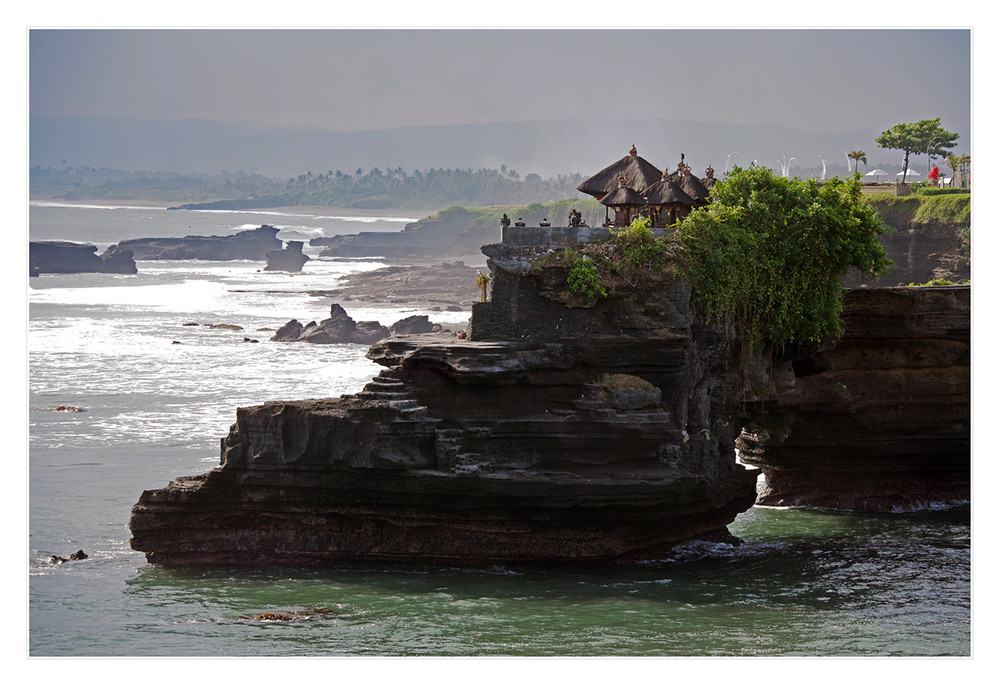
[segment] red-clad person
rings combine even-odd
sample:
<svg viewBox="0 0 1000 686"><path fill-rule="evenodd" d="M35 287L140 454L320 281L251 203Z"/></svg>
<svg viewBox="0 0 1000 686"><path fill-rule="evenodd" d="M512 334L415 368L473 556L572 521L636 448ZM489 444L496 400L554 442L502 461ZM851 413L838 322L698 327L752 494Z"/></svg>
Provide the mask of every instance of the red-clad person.
<svg viewBox="0 0 1000 686"><path fill-rule="evenodd" d="M936 187L938 184L939 174L939 170L936 164L930 172L929 171L928 177L934 184Z"/></svg>

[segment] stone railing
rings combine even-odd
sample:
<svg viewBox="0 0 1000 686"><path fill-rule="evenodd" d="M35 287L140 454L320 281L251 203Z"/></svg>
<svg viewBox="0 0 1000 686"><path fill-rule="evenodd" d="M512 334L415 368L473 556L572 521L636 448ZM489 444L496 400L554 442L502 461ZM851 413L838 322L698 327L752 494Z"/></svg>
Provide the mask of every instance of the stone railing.
<svg viewBox="0 0 1000 686"><path fill-rule="evenodd" d="M532 226L520 227L508 226L502 228L501 243L508 246L537 246L560 245L588 242L607 239L611 237L610 229L606 227L550 227ZM665 230L661 228L653 228L653 234L658 237L664 235Z"/></svg>

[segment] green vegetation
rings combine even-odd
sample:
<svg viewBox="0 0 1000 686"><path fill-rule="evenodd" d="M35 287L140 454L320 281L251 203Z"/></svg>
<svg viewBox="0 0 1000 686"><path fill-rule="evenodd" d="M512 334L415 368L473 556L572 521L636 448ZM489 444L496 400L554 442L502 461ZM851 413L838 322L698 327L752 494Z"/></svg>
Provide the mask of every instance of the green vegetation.
<svg viewBox="0 0 1000 686"><path fill-rule="evenodd" d="M735 325L747 354L766 343L780 346L787 343L814 343L842 333L840 318L843 288L840 280L850 267L875 274L886 272L891 265L878 238L885 228L872 206L862 196L858 182L835 179L822 184L776 177L770 170L754 167L736 170L713 188L711 205L693 212L679 226L674 236L683 255L682 272L693 281L695 298L710 319Z"/></svg>
<svg viewBox="0 0 1000 686"><path fill-rule="evenodd" d="M936 279L923 283L919 284L911 282L906 287L918 287L941 286L964 285L968 285L970 281L960 282L955 282L944 279Z"/></svg>
<svg viewBox="0 0 1000 686"><path fill-rule="evenodd" d="M883 132L876 141L881 148L900 150L904 152L902 168L904 175L909 168L909 154L924 154L940 157L946 155L948 149L955 147L955 140L959 139L959 134L951 133L943 129L940 125L940 117L932 120L923 120L913 123L900 123Z"/></svg>
<svg viewBox="0 0 1000 686"><path fill-rule="evenodd" d="M899 197L889 195L869 196L868 201L883 220L891 216L896 216L897 222L923 224L936 222L967 228L971 223L971 194L968 190L952 189L921 188L918 192L912 195Z"/></svg>
<svg viewBox="0 0 1000 686"><path fill-rule="evenodd" d="M606 297L608 292L600 285L600 276L591 258L568 249L565 254L570 266L567 282L571 291L584 294L589 298Z"/></svg>
<svg viewBox="0 0 1000 686"><path fill-rule="evenodd" d="M858 170L857 168L859 162L867 164L867 157L865 151L853 151L847 154L847 158L854 160L854 167L853 174L858 174Z"/></svg>
<svg viewBox="0 0 1000 686"><path fill-rule="evenodd" d="M487 302L487 291L492 278L481 271L477 271L476 282L477 289L481 290L481 302Z"/></svg>
<svg viewBox="0 0 1000 686"><path fill-rule="evenodd" d="M567 282L573 292L583 293L590 297L607 297L608 293L612 293L639 288L650 288L674 277L677 246L669 236L655 237L646 218L637 218L630 226L618 230L612 229L610 239L578 245L578 250L568 250L564 252L570 272ZM560 259L552 256L549 261Z"/></svg>
<svg viewBox="0 0 1000 686"><path fill-rule="evenodd" d="M212 175L134 172L86 167L58 169L34 167L30 171L31 194L75 200L96 199L141 199L175 203L217 203L221 206L243 209L282 206L327 206L358 209L410 208L429 209L458 204L467 206L508 205L553 200L572 196L584 178L581 174L562 175L543 180L537 173L521 176L512 169L440 169L418 170L408 173L401 168L374 168L366 173L360 168L349 174L340 170L317 173L310 172L281 181L242 172Z"/></svg>
<svg viewBox="0 0 1000 686"><path fill-rule="evenodd" d="M693 212L670 233L657 238L643 217L622 230L613 231L610 239L581 245L543 260L569 268L568 289L595 298L627 290L652 289L681 274L693 282L693 296L709 321L718 321L742 340L746 366L752 354L766 345L813 344L841 334L842 278L850 267L873 273L884 273L891 265L878 238L885 228L877 213L862 195L858 182L835 179L822 184L776 177L770 170L754 167L744 170L738 168L713 188L711 205Z"/></svg>

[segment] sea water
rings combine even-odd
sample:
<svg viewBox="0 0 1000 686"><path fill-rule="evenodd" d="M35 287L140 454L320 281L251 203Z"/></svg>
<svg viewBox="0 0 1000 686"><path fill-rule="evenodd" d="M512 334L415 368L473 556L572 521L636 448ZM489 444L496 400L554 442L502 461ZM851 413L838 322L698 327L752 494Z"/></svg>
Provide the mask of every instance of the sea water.
<svg viewBox="0 0 1000 686"><path fill-rule="evenodd" d="M508 566L465 569L428 565L348 565L319 569L160 568L129 548L129 511L144 489L162 488L174 477L203 473L218 465L220 439L227 434L237 407L277 400L333 397L358 391L380 368L365 358L366 346L270 342L271 331L294 317L303 323L328 317L331 300L308 292L334 288L346 275L384 266L381 260L314 259L297 275L264 272L258 262L140 261L137 275L86 274L46 275L28 280L28 456L28 652L30 656L606 656L968 656L971 651L970 508L964 507L882 515L859 515L826 510L751 508L729 527L743 545L693 544L643 564L575 570ZM366 230L398 230L415 217L399 211L355 216L339 211L295 208L264 213L173 211L158 208L40 204L30 206L30 239L89 242L102 247L125 238L233 233L269 222L285 241ZM376 319L386 325L414 313L457 329L467 324L468 314L423 311L374 303L348 303L345 309L357 320ZM50 555L66 557L82 548L88 559L53 565ZM293 614L297 621L258 619L268 613Z"/></svg>

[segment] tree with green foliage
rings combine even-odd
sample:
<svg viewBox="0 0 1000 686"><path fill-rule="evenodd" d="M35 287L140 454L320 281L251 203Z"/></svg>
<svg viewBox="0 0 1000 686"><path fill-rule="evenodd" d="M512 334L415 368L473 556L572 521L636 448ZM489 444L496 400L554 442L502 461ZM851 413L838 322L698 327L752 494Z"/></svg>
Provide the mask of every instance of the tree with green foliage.
<svg viewBox="0 0 1000 686"><path fill-rule="evenodd" d="M904 157L901 170L905 181L908 168L910 154L926 154L932 157L945 155L947 150L955 147L955 141L959 138L959 134L946 131L940 125L940 117L911 123L900 123L883 132L876 141L881 148L900 150L904 152Z"/></svg>
<svg viewBox="0 0 1000 686"><path fill-rule="evenodd" d="M885 273L891 265L877 236L886 229L873 208L863 197L858 181L834 179L821 184L812 179L804 181L776 177L771 170L752 166L748 169L737 168L713 187L711 205L691 212L674 233L682 257L681 272L693 281L693 296L711 320L733 326L742 342L745 372L751 355L765 345L812 344L841 334L842 278L851 266L871 274Z"/></svg>
<svg viewBox="0 0 1000 686"><path fill-rule="evenodd" d="M862 163L867 164L867 159L865 151L853 151L847 155L849 158L854 160L854 174L858 174L858 168L857 170L859 160Z"/></svg>

